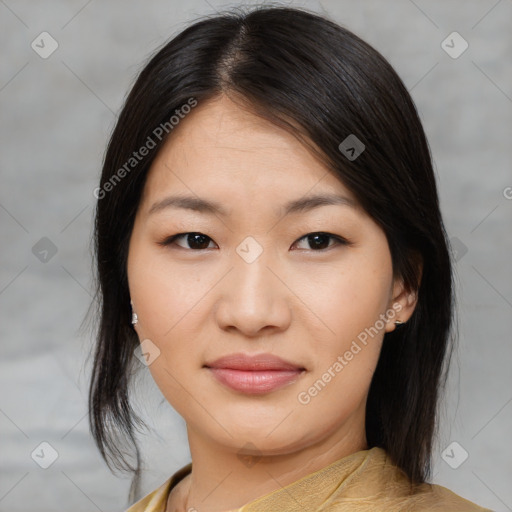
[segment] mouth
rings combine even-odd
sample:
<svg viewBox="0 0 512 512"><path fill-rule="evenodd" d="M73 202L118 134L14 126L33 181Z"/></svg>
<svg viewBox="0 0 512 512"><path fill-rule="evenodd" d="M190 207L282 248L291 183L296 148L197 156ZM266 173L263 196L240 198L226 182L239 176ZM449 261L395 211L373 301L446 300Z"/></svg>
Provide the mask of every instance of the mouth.
<svg viewBox="0 0 512 512"><path fill-rule="evenodd" d="M226 356L204 365L221 384L233 390L247 394L264 394L281 388L296 381L307 370L302 366L285 360L271 354L263 354L252 356L240 353Z"/></svg>

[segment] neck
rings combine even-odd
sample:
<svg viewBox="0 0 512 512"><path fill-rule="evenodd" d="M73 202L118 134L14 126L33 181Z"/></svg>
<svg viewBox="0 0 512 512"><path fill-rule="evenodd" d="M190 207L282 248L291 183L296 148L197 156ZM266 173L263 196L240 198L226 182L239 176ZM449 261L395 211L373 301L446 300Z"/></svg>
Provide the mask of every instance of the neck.
<svg viewBox="0 0 512 512"><path fill-rule="evenodd" d="M319 470L348 455L368 448L364 431L346 427L304 448L294 450L289 448L286 452L273 455L264 455L256 451L244 453L237 448L216 443L199 432L187 426L190 449L193 463L192 472L189 476L187 484L183 489L186 496L182 501L183 511L220 512L235 510L256 499L292 483L307 475Z"/></svg>

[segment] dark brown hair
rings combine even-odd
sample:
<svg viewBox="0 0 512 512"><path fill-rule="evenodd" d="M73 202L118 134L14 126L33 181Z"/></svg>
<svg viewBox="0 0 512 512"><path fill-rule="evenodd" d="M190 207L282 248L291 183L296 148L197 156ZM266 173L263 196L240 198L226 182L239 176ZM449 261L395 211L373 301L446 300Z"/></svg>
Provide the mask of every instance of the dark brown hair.
<svg viewBox="0 0 512 512"><path fill-rule="evenodd" d="M354 194L367 213L381 226L387 237L395 275L402 277L408 289L418 292L418 303L409 322L385 336L378 364L370 387L366 412L366 434L369 447L381 446L414 483L425 481L430 474L432 445L437 425L437 406L448 368L453 304L452 269L445 230L442 221L428 143L412 99L398 75L380 53L346 29L324 17L300 9L284 7L261 7L244 12L239 9L196 21L159 49L140 73L125 102L106 151L99 190L109 191L98 196L94 237L97 273L97 304L100 317L89 398L91 431L109 467L140 472L140 456L136 441L136 429L142 424L129 403L129 385L138 338L130 324L131 314L126 268L129 241L147 172L165 137L158 140L155 148L112 187L104 187L163 122L168 122L173 113L192 98L200 103L224 93L261 116L289 130L319 153L324 162ZM338 147L350 135L355 135L366 147L358 158L351 160ZM128 440L135 457L130 460L124 449L123 438Z"/></svg>

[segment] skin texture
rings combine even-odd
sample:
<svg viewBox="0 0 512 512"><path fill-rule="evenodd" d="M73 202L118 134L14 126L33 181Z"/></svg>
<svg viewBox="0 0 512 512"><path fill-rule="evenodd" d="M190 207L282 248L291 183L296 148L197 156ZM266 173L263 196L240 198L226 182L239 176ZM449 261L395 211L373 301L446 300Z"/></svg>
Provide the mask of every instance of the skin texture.
<svg viewBox="0 0 512 512"><path fill-rule="evenodd" d="M391 256L384 232L355 201L350 191L291 134L242 108L225 96L200 104L175 127L149 171L130 241L128 263L129 289L138 320L135 327L140 341L149 339L161 352L148 368L165 398L185 420L194 470L171 493L167 510L186 510L192 506L203 512L223 511L237 508L354 452L368 448L365 433L365 403L385 332L395 329L394 320L408 321L416 300L393 275ZM240 352L251 354L271 353L305 368L305 372L285 387L262 395L249 395L231 390L218 382L204 365L224 355ZM381 328L356 355L306 404L298 401L298 394L306 391L348 350L361 332L374 325ZM191 195L220 202L231 214L225 217L170 207L149 215L150 206L171 194ZM330 205L282 216L282 205L305 195L335 193L353 200L356 206ZM254 237L263 252L249 264L236 251L247 236ZM323 237L319 249L304 236L319 231L348 239L349 245L337 243L336 238ZM202 243L184 236L165 247L158 242L178 233L200 233L207 236ZM261 458L249 465L239 455L244 446L247 454ZM397 314L385 322L377 322L393 305Z"/></svg>

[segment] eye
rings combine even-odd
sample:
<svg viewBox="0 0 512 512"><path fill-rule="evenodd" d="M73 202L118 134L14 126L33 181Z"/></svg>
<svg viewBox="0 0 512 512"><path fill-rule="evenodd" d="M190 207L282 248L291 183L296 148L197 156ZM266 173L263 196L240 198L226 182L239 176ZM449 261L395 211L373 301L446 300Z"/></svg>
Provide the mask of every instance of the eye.
<svg viewBox="0 0 512 512"><path fill-rule="evenodd" d="M304 240L313 248L314 252L320 252L329 248L329 239L333 239L335 243L332 245L349 245L349 242L341 237L329 233L321 232L316 232L314 233L310 233L299 239L294 245L303 240Z"/></svg>
<svg viewBox="0 0 512 512"><path fill-rule="evenodd" d="M191 232L189 233L182 233L171 236L158 243L163 246L168 246L174 244L178 240L183 238L185 242L189 244L188 248L183 246L179 244L175 244L184 249L198 250L207 249L209 244L208 245L208 241L212 241L210 237L201 233L195 232Z"/></svg>
<svg viewBox="0 0 512 512"><path fill-rule="evenodd" d="M170 236L157 243L162 246L169 246L174 244L181 248L196 251L207 249L213 247L209 247L209 242L214 242L211 238L199 232L191 232L187 233L182 233ZM326 250L330 247L338 245L350 245L349 241L339 236L323 232L315 232L305 235L294 243L295 245L304 240L314 252L320 252ZM182 238L189 247L176 243ZM329 244L330 239L334 241L334 244Z"/></svg>

